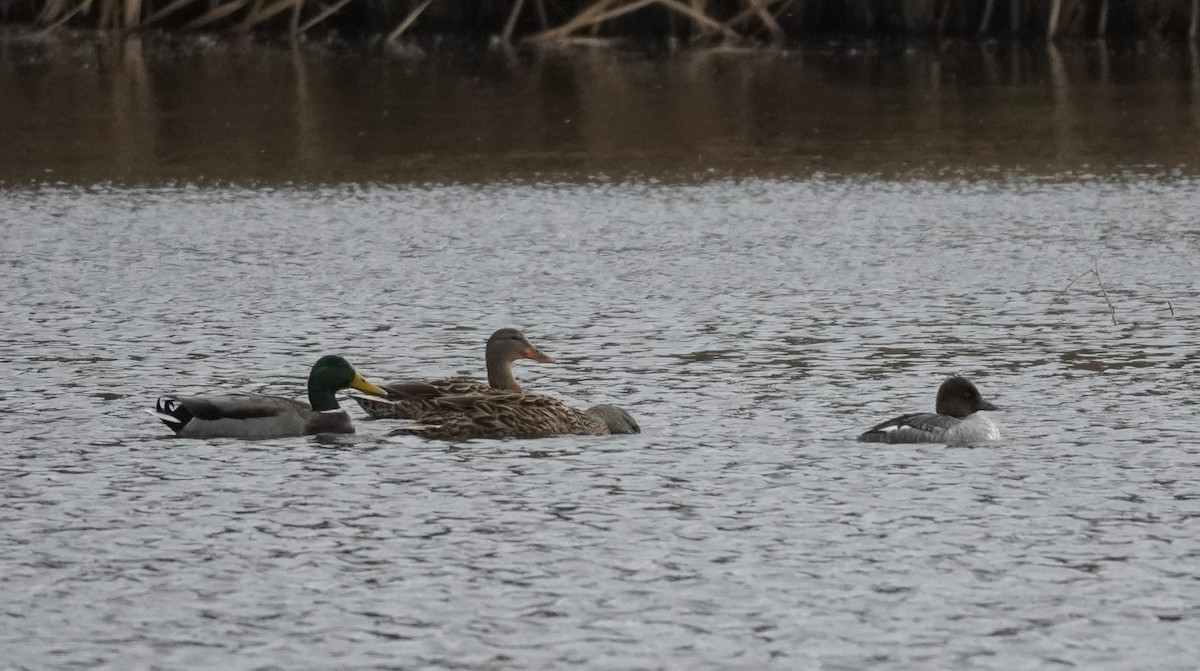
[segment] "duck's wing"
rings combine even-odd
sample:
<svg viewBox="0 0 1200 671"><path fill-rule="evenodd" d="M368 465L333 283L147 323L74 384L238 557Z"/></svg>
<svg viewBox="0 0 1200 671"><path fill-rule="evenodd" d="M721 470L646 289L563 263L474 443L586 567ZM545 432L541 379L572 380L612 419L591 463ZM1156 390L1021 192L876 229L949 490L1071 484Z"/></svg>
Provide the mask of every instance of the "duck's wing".
<svg viewBox="0 0 1200 671"><path fill-rule="evenodd" d="M859 436L858 440L864 442L899 443L912 443L939 442L960 420L950 416L931 413L913 413L900 416L876 425Z"/></svg>
<svg viewBox="0 0 1200 671"><path fill-rule="evenodd" d="M216 395L181 397L177 398L195 417L204 420L229 419L256 419L277 416L299 408L308 407L297 401L281 397L255 394L222 394Z"/></svg>
<svg viewBox="0 0 1200 671"><path fill-rule="evenodd" d="M478 394L503 393L499 390L493 389L488 383L466 378L452 378L447 379L427 381L423 383L434 388L444 396L457 396Z"/></svg>
<svg viewBox="0 0 1200 671"><path fill-rule="evenodd" d="M463 378L454 378L441 380L421 381L402 381L381 385L388 393L387 399L351 393L351 396L368 415L375 419L412 419L429 410L432 400L441 398L468 395L498 393L485 383Z"/></svg>
<svg viewBox="0 0 1200 671"><path fill-rule="evenodd" d="M445 392L437 386L428 382L418 381L406 381L381 385L387 393L387 398L363 395L351 392L351 396L368 415L375 419L411 419L427 407L431 400L444 396Z"/></svg>
<svg viewBox="0 0 1200 671"><path fill-rule="evenodd" d="M493 393L446 397L433 400L427 410L419 415L416 422L397 429L395 433L413 434L431 438L458 440L476 438L535 438L563 434L597 434L608 433L608 428L600 421L551 397L536 394Z"/></svg>
<svg viewBox="0 0 1200 671"><path fill-rule="evenodd" d="M262 438L305 435L312 416L334 413L315 413L307 404L283 397L248 394L222 394L203 396L166 396L159 398L152 413L181 436L202 438L215 437Z"/></svg>

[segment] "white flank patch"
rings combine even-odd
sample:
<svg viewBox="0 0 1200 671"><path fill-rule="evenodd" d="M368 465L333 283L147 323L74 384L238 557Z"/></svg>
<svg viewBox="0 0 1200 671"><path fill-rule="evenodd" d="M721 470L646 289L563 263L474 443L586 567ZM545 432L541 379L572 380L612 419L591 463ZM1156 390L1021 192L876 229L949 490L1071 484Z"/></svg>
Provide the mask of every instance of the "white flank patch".
<svg viewBox="0 0 1200 671"><path fill-rule="evenodd" d="M161 413L156 410L144 409L144 411L157 418L163 421L174 424L182 424L181 420L175 416L164 413Z"/></svg>

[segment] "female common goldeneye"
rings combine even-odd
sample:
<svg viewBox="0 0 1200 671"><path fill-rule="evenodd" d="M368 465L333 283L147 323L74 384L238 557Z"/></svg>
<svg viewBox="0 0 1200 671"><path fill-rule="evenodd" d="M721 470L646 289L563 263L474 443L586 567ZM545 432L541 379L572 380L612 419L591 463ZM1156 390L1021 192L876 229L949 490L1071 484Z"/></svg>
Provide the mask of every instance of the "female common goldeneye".
<svg viewBox="0 0 1200 671"><path fill-rule="evenodd" d="M989 419L976 413L980 410L998 410L996 406L983 399L976 387L964 377L955 376L948 379L939 387L936 405L936 413L916 413L903 415L875 426L858 437L861 442L907 443L941 442L948 443L965 443L986 440L995 440L1001 438L998 429Z"/></svg>

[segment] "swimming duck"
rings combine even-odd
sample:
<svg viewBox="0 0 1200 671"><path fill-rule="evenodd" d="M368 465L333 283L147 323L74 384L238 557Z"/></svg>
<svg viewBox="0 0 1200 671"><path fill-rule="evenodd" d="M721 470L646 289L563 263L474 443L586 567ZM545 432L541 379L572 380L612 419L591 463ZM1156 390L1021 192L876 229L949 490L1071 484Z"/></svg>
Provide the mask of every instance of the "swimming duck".
<svg viewBox="0 0 1200 671"><path fill-rule="evenodd" d="M602 435L640 433L640 426L624 409L610 405L598 405L583 412L546 395L503 393L439 398L433 401L430 408L418 416L416 421L392 431L392 435L407 434L450 440L461 440L475 438L538 438L564 434Z"/></svg>
<svg viewBox="0 0 1200 671"><path fill-rule="evenodd" d="M354 428L347 412L339 407L335 392L349 387L380 396L387 396L385 390L363 379L345 359L339 356L323 356L315 363L308 378L308 404L279 396L234 393L202 396L160 396L152 413L181 437L204 438L228 437L254 439L299 436L323 433L354 433Z"/></svg>
<svg viewBox="0 0 1200 671"><path fill-rule="evenodd" d="M936 404L936 413L916 413L903 415L877 425L859 436L858 440L864 442L907 443L941 442L948 443L964 443L1000 439L999 430L989 419L976 413L981 410L998 410L996 406L983 399L976 387L964 377L956 376L948 379L939 387Z"/></svg>
<svg viewBox="0 0 1200 671"><path fill-rule="evenodd" d="M456 378L427 381L402 381L381 385L388 391L389 403L375 398L351 395L369 416L377 419L390 418L411 419L432 408L432 402L438 398L502 392L523 392L522 388L517 382L513 373L513 363L520 359L528 359L543 363L556 363L554 359L544 354L526 338L522 332L514 328L503 328L493 333L486 344L485 357L488 379L488 383L462 378Z"/></svg>

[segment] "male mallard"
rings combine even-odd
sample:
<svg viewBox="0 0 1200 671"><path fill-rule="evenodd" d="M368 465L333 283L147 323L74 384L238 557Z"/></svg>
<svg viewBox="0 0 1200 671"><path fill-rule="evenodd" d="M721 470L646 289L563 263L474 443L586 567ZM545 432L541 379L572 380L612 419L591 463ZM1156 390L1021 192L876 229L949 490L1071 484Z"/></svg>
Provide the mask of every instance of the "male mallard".
<svg viewBox="0 0 1200 671"><path fill-rule="evenodd" d="M349 387L380 396L387 396L386 391L362 378L346 360L339 356L323 356L313 366L308 379L309 404L278 396L233 393L207 396L164 396L159 398L152 413L180 436L198 438L230 437L237 438L275 438L327 433L353 433L354 429L348 413L339 407L335 392Z"/></svg>
<svg viewBox="0 0 1200 671"><path fill-rule="evenodd" d="M426 381L403 381L382 385L388 392L389 402L358 396L352 396L369 416L376 419L391 418L411 419L432 408L434 399L475 394L487 394L499 392L523 392L513 373L513 363L520 359L529 359L543 363L556 363L554 359L545 355L526 338L524 334L514 328L504 328L494 332L487 342L485 356L488 379L487 383L461 378Z"/></svg>
<svg viewBox="0 0 1200 671"><path fill-rule="evenodd" d="M563 434L577 434L592 435L641 433L637 422L623 409L610 405L599 405L582 412L550 397L536 394L504 393L437 398L430 403L432 407L418 416L416 421L395 430L392 434L410 434L430 438L457 440L476 438L537 438Z"/></svg>

